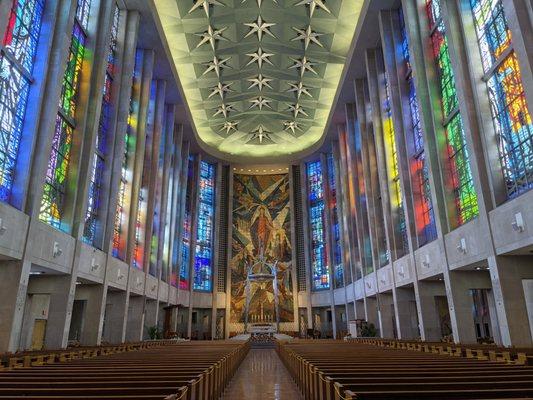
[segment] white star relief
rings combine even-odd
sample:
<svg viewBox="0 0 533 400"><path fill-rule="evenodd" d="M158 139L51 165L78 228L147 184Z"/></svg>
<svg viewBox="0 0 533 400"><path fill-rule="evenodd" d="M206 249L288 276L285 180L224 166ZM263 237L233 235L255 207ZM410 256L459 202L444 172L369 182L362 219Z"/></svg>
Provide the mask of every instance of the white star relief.
<svg viewBox="0 0 533 400"><path fill-rule="evenodd" d="M224 131L225 129L227 136L233 130L237 130L237 128L238 122L232 121L226 121L222 126L220 130L220 131Z"/></svg>
<svg viewBox="0 0 533 400"><path fill-rule="evenodd" d="M272 108L269 104L272 100L267 99L262 97L263 96L260 96L249 101L252 103L250 107L249 108L254 108L256 107L260 109L258 110L262 110L263 106L270 108Z"/></svg>
<svg viewBox="0 0 533 400"><path fill-rule="evenodd" d="M324 3L324 0L301 0L299 3L295 4L296 6L303 5L308 5L309 7L310 13L310 17L312 17L314 12L316 8L319 8L331 14L331 12L326 6Z"/></svg>
<svg viewBox="0 0 533 400"><path fill-rule="evenodd" d="M214 5L226 6L218 0L196 0L195 4L192 6L188 13L190 14L191 13L197 9L201 7L203 8L205 12L207 17L209 17L209 11L210 5L216 6Z"/></svg>
<svg viewBox="0 0 533 400"><path fill-rule="evenodd" d="M295 131L298 130L302 131L302 130L299 125L298 122L294 121L284 121L284 125L285 125L284 129L287 130L291 130L294 135L295 133Z"/></svg>
<svg viewBox="0 0 533 400"><path fill-rule="evenodd" d="M251 132L252 137L248 140L251 141L257 139L259 139L259 143L262 143L264 139L271 139L269 135L272 132L267 131L262 125L259 125L255 130Z"/></svg>
<svg viewBox="0 0 533 400"><path fill-rule="evenodd" d="M273 23L268 23L262 20L262 17L259 15L257 20L251 23L244 23L244 25L248 26L252 29L245 35L245 38L255 33L257 33L258 39L260 42L262 39L263 33L267 34L274 38L275 38L274 34L272 34L269 30L269 28L277 24Z"/></svg>
<svg viewBox="0 0 533 400"><path fill-rule="evenodd" d="M294 116L294 118L297 118L300 113L306 116L308 116L308 115L303 109L300 104L296 103L298 104L290 105L288 111L293 112Z"/></svg>
<svg viewBox="0 0 533 400"><path fill-rule="evenodd" d="M219 94L222 100L224 98L224 94L232 90L229 89L232 83L224 84L220 82L213 89L212 87L212 91L208 97L209 98L210 98L215 95Z"/></svg>
<svg viewBox="0 0 533 400"><path fill-rule="evenodd" d="M213 116L214 117L220 114L222 114L226 119L229 112L235 111L235 110L231 104L225 105L227 104L221 104L217 109L217 110Z"/></svg>
<svg viewBox="0 0 533 400"><path fill-rule="evenodd" d="M205 72L201 75L205 75L211 71L215 71L215 72L219 78L220 76L220 69L226 67L225 63L232 57L228 57L224 59L217 58L216 56L212 58L214 60L209 62L202 64L208 67Z"/></svg>
<svg viewBox="0 0 533 400"><path fill-rule="evenodd" d="M291 59L296 63L292 66L288 68L296 68L300 69L300 75L302 78L304 74L306 70L307 70L317 75L317 73L314 69L313 67L316 63L311 63L307 58L305 55L303 58L299 59L295 59L291 57Z"/></svg>
<svg viewBox="0 0 533 400"><path fill-rule="evenodd" d="M267 58L275 55L272 53L267 53L263 52L262 48L260 46L257 51L255 53L251 53L245 54L250 57L251 57L251 60L245 65L247 66L255 62L257 62L259 68L262 68L263 61L273 66L274 66L273 63Z"/></svg>
<svg viewBox="0 0 533 400"><path fill-rule="evenodd" d="M204 44L209 42L213 50L215 50L215 45L217 40L228 40L221 36L221 34L228 28L226 27L216 30L211 26L209 26L207 31L203 33L199 33L195 35L202 37L200 38L202 38L198 45L195 47L197 48Z"/></svg>
<svg viewBox="0 0 533 400"><path fill-rule="evenodd" d="M265 77L261 74L258 75L258 76L254 78L248 79L247 80L252 83L247 89L251 89L256 86L258 87L260 91L264 88L262 87L265 86L271 89L273 89L269 82L273 81L274 80L266 77Z"/></svg>
<svg viewBox="0 0 533 400"><path fill-rule="evenodd" d="M316 32L313 32L310 25L305 30L294 27L292 29L296 31L299 35L291 40L293 41L300 40L304 41L304 47L306 51L308 47L311 42L321 47L323 47L323 46L318 39L318 37L323 35Z"/></svg>
<svg viewBox="0 0 533 400"><path fill-rule="evenodd" d="M302 82L300 82L296 84L292 83L289 83L289 84L291 88L286 91L289 92L295 92L298 99L299 99L302 94L304 94L312 98L312 96L308 90L309 88L304 86Z"/></svg>
<svg viewBox="0 0 533 400"><path fill-rule="evenodd" d="M257 2L258 7L260 8L262 4L262 1L264 0L256 0ZM272 3L278 4L277 0L271 0L274 2ZM246 2L248 0L242 0L241 4Z"/></svg>

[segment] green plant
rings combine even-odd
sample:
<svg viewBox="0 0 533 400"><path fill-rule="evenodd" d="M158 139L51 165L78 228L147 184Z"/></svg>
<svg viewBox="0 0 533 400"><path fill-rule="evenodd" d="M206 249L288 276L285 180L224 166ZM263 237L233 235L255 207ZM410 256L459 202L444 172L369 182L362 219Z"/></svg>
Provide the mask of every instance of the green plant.
<svg viewBox="0 0 533 400"><path fill-rule="evenodd" d="M154 326L148 327L148 335L151 340L155 340L162 339L163 337L163 333L159 327L160 326L155 325Z"/></svg>
<svg viewBox="0 0 533 400"><path fill-rule="evenodd" d="M368 324L366 324L361 327L361 336L364 337L376 337L377 335L377 331L374 324L372 323Z"/></svg>

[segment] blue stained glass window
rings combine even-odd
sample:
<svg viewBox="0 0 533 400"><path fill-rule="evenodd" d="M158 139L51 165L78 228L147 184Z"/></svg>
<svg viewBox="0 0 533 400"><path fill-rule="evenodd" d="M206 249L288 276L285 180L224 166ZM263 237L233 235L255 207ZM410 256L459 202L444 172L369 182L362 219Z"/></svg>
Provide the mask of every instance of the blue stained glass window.
<svg viewBox="0 0 533 400"><path fill-rule="evenodd" d="M45 0L13 0L7 27L3 39L4 52L0 54L0 201L8 202L10 198L23 127L37 46L41 27L42 17Z"/></svg>
<svg viewBox="0 0 533 400"><path fill-rule="evenodd" d="M344 286L344 269L342 260L341 237L337 201L337 190L335 168L335 161L332 153L327 153L328 173L328 182L329 186L332 215L332 232L334 272L334 279L335 289Z"/></svg>
<svg viewBox="0 0 533 400"><path fill-rule="evenodd" d="M313 284L313 290L324 290L330 288L329 268L326 247L324 190L322 166L320 161L307 163L307 169L309 205L309 221L311 237L311 265Z"/></svg>
<svg viewBox="0 0 533 400"><path fill-rule="evenodd" d="M402 9L399 10L400 30L402 41L403 58L407 72L405 77L409 91L408 94L408 99L411 122L411 127L410 132L412 136L413 145L408 147L410 171L413 188L415 222L418 241L418 245L422 246L436 239L437 235L431 195L431 190L429 182L429 173L425 157L424 142L416 89L411 64L408 38Z"/></svg>
<svg viewBox="0 0 533 400"><path fill-rule="evenodd" d="M194 158L191 154L188 161L186 194L184 215L183 220L182 242L181 249L181 259L179 283L179 289L189 289L189 268L190 256L192 221L192 194L194 182L193 183L194 175Z"/></svg>
<svg viewBox="0 0 533 400"><path fill-rule="evenodd" d="M533 184L533 123L526 99L522 79L520 67L512 43L511 32L509 28L501 0L470 0L484 72L488 74L487 87L493 123L498 141L498 149L508 197L512 198L532 188Z"/></svg>
<svg viewBox="0 0 533 400"><path fill-rule="evenodd" d="M108 52L108 61L104 79L104 83L98 129L96 137L96 147L93 159L90 185L88 195L88 202L85 220L83 239L86 243L97 246L98 233L100 222L99 214L103 182L103 171L106 167L107 155L107 143L112 116L113 105L112 102L112 95L116 55L116 47L120 12L117 6L115 6L112 25L110 35L110 42Z"/></svg>
<svg viewBox="0 0 533 400"><path fill-rule="evenodd" d="M194 290L205 291L212 291L212 260L214 205L215 165L205 162L200 162L199 204L197 226L197 232L194 265Z"/></svg>

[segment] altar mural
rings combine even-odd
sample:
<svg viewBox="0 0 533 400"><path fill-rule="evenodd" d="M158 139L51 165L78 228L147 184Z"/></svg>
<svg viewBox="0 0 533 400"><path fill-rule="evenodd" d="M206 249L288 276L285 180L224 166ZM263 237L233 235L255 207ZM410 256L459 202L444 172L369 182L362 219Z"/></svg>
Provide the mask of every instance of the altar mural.
<svg viewBox="0 0 533 400"><path fill-rule="evenodd" d="M245 319L247 266L255 264L263 257L265 262L272 264L277 263L277 279L280 322L294 322L292 278L292 263L291 246L289 178L287 174L271 175L243 175L235 174L233 188L233 213L231 279L231 323L244 323ZM268 282L255 282L250 285L249 322L275 322L275 300L272 280Z"/></svg>

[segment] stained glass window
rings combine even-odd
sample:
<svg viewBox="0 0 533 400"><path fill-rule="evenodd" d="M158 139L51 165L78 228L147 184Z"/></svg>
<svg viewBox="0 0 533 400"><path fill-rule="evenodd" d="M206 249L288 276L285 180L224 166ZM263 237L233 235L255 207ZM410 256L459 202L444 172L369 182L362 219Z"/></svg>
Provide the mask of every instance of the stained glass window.
<svg viewBox="0 0 533 400"><path fill-rule="evenodd" d="M387 158L386 162L388 173L388 177L392 186L390 193L390 199L392 207L398 214L395 228L395 236L401 240L401 248L396 249L398 258L409 252L408 248L407 229L406 225L402 191L398 163L398 159L394 127L390 98L390 89L387 76L385 76L385 97L383 107L384 112L383 129Z"/></svg>
<svg viewBox="0 0 533 400"><path fill-rule="evenodd" d="M180 275L179 288L185 290L189 289L189 269L191 246L192 218L192 195L194 183L194 156L190 155L188 160L187 179L186 194L184 215L183 219L181 253Z"/></svg>
<svg viewBox="0 0 533 400"><path fill-rule="evenodd" d="M36 51L40 33L43 12L45 0L13 0L7 27L3 40L3 51L0 55L0 201L8 202L10 198L26 110Z"/></svg>
<svg viewBox="0 0 533 400"><path fill-rule="evenodd" d="M137 128L137 121L136 117L139 105L133 98L133 93L139 91L139 79L142 51L137 51L135 57L135 62L132 80L132 93L129 104L129 112L126 129L124 135L124 152L122 162L120 184L117 199L117 207L114 224L113 245L113 256L123 260L125 259L125 250L126 246L125 227L128 223L129 215L126 205L126 192L132 180L132 171L130 163L130 153L133 149L133 143L136 136Z"/></svg>
<svg viewBox="0 0 533 400"><path fill-rule="evenodd" d="M533 124L525 96L520 69L517 58L512 46L512 40L501 0L470 0L486 80L493 122L498 141L498 148L508 197L512 198L533 187Z"/></svg>
<svg viewBox="0 0 533 400"><path fill-rule="evenodd" d="M110 41L107 60L108 60L105 74L101 108L95 150L91 167L91 177L88 195L88 201L83 236L83 240L87 243L97 247L97 233L100 225L99 214L102 191L103 179L103 172L106 166L107 156L107 143L111 121L113 105L112 102L112 95L116 57L116 47L119 24L120 9L115 5L110 37Z"/></svg>
<svg viewBox="0 0 533 400"><path fill-rule="evenodd" d="M328 181L330 193L330 201L331 203L330 207L332 211L331 215L332 221L332 240L333 250L334 272L334 280L335 288L339 288L344 286L344 268L342 260L341 235L340 230L340 224L338 212L337 197L337 190L335 170L335 161L332 153L327 153L328 173Z"/></svg>
<svg viewBox="0 0 533 400"><path fill-rule="evenodd" d="M307 163L308 192L309 200L309 221L311 237L311 265L313 284L313 290L322 290L330 288L329 268L326 247L324 188L322 166L320 161Z"/></svg>
<svg viewBox="0 0 533 400"><path fill-rule="evenodd" d="M212 276L213 230L215 191L214 193L216 165L201 161L200 166L199 203L197 226L197 233L194 264L194 290L208 291L212 291Z"/></svg>
<svg viewBox="0 0 533 400"><path fill-rule="evenodd" d="M412 136L412 146L407 147L409 158L409 164L413 194L415 223L419 247L420 247L436 239L437 235L431 193L431 188L429 182L429 173L425 157L424 142L417 96L410 56L409 43L402 9L399 10L400 29L402 44L403 61L407 71L405 77L408 89L408 101L411 120L410 132Z"/></svg>
<svg viewBox="0 0 533 400"><path fill-rule="evenodd" d="M437 69L441 100L448 158L449 177L446 183L448 189L453 190L457 216L456 225L462 225L478 215L477 195L474 187L463 123L458 107L458 100L453 69L451 63L444 23L441 13L440 0L426 0L426 7L431 33L430 37L433 54Z"/></svg>
<svg viewBox="0 0 533 400"><path fill-rule="evenodd" d="M60 101L52 143L52 147L45 178L39 219L59 229L64 229L62 222L67 185L67 180L75 122L75 113L77 106L77 98L87 38L87 27L91 0L78 0L76 15L73 27L66 70L63 79Z"/></svg>

